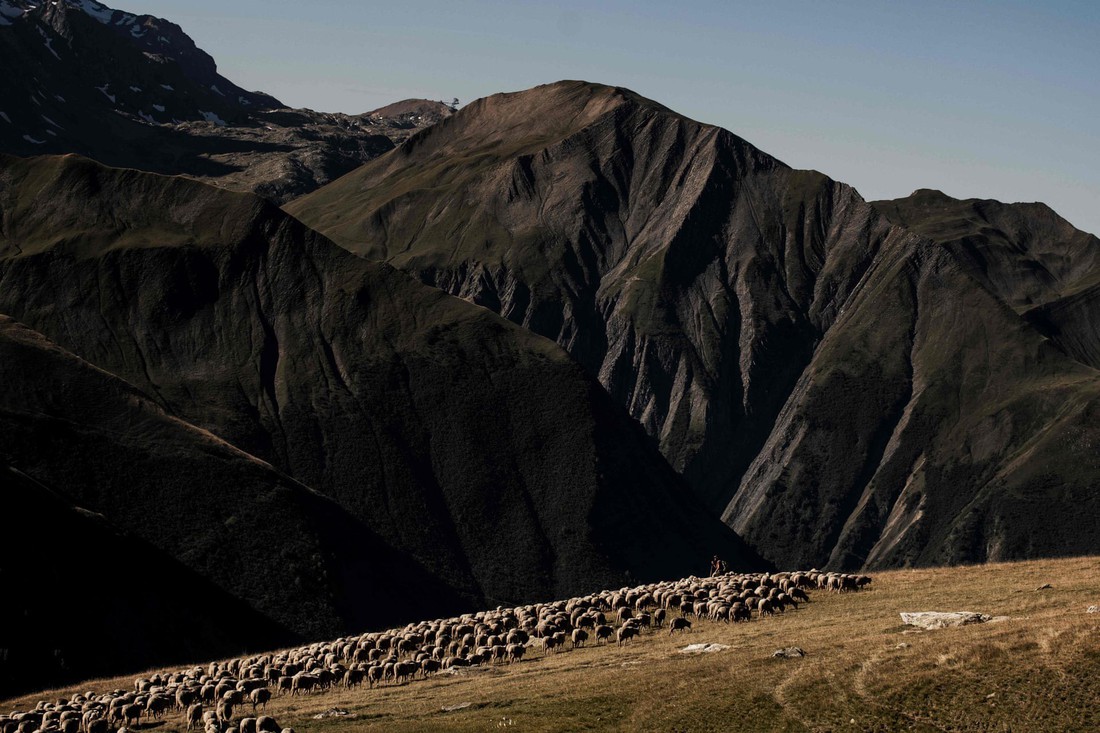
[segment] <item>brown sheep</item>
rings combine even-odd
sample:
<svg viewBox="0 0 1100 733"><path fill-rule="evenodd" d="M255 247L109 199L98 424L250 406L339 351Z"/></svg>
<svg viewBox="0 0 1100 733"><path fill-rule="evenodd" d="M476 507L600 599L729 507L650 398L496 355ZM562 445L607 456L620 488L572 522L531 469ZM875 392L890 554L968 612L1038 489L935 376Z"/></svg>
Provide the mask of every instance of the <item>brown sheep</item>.
<svg viewBox="0 0 1100 733"><path fill-rule="evenodd" d="M132 703L122 707L122 715L125 725L129 726L132 722L136 728L140 720L143 710L142 704Z"/></svg>
<svg viewBox="0 0 1100 733"><path fill-rule="evenodd" d="M629 624L625 624L617 630L617 646L621 646L635 636L639 635L640 633L639 629L635 626Z"/></svg>
<svg viewBox="0 0 1100 733"><path fill-rule="evenodd" d="M201 703L196 703L188 707L186 715L187 724L186 729L191 730L196 728L203 727L203 707Z"/></svg>
<svg viewBox="0 0 1100 733"><path fill-rule="evenodd" d="M257 718L256 727L258 733L280 733L280 728L279 726L273 717L264 715Z"/></svg>
<svg viewBox="0 0 1100 733"><path fill-rule="evenodd" d="M671 636L675 631L691 629L692 625L691 621L683 617L679 617L671 619L669 626L669 635Z"/></svg>
<svg viewBox="0 0 1100 733"><path fill-rule="evenodd" d="M526 650L526 647L522 644L514 643L507 646L508 662L513 663L522 660Z"/></svg>
<svg viewBox="0 0 1100 733"><path fill-rule="evenodd" d="M572 633L572 644L574 649L579 646L583 646L585 641L588 639L588 632L581 628L575 628Z"/></svg>

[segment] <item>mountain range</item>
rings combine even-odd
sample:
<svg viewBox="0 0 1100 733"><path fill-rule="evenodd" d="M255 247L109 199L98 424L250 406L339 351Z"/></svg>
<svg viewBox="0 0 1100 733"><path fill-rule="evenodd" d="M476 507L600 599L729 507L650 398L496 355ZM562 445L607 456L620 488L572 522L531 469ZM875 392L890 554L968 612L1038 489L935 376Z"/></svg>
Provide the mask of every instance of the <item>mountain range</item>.
<svg viewBox="0 0 1100 733"><path fill-rule="evenodd" d="M480 607L537 600L705 570L715 552L740 569L815 567L847 570L1096 553L1100 374L1098 242L1043 205L955 199L928 189L894 201L867 202L852 188L815 171L795 170L728 131L689 119L626 89L572 80L480 99L457 111L439 102L409 99L360 116L290 110L272 96L235 87L175 24L81 0L44 4L0 0L0 56L27 73L0 79L0 491L10 525L0 566L6 588L73 574L64 589L95 609L100 636L81 635L51 596L29 592L4 609L0 686L11 688L278 645ZM57 533L90 550L79 562L52 544L29 557L21 550Z"/></svg>
<svg viewBox="0 0 1100 733"><path fill-rule="evenodd" d="M0 65L20 72L0 76L0 150L20 156L77 152L109 165L194 177L235 190L255 192L280 202L308 192L391 149L415 130L449 116L453 110L441 102L410 100L365 114L351 115L290 108L269 94L245 91L218 73L215 61L176 25L167 20L110 9L93 0L60 0L56 2L0 0Z"/></svg>

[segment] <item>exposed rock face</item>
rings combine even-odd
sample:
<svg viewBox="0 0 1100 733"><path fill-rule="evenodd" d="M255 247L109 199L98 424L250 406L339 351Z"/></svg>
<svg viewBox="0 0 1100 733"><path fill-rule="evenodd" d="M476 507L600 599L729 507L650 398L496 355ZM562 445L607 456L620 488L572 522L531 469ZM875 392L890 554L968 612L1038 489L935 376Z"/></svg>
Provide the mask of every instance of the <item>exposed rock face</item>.
<svg viewBox="0 0 1100 733"><path fill-rule="evenodd" d="M215 62L174 23L147 15L137 15L107 8L92 0L34 3L6 0L0 15L0 65L20 72L0 75L0 152L26 156L53 153L79 153L111 165L204 178L231 189L255 192L280 202L313 190L388 150L415 130L434 123L452 112L443 103L412 99L396 114L341 115L286 109L282 102L264 93L245 91L217 73Z"/></svg>
<svg viewBox="0 0 1100 733"><path fill-rule="evenodd" d="M338 566L367 564L394 551L448 587L438 595L411 575L348 583L373 597L370 602L408 612L410 594L440 614L456 597L469 606L556 597L635 580L695 572L711 552L722 552L741 568L756 562L734 533L704 511L630 418L556 345L483 310L418 283L389 266L372 263L346 252L261 199L179 179L105 168L82 158L26 159L0 158L0 310L124 381L188 428L230 443L248 465L265 466L271 485L308 486L331 498L339 510L326 553ZM178 478L143 497L138 511L119 490L130 476L111 473L126 458L100 463L97 452L67 440L49 441L9 423L2 444L23 446L10 459L20 469L125 528L148 527L145 539L178 558L193 554L194 528L172 518L186 503L174 492L208 492L217 523L248 509L239 501L219 498L238 478L213 466L199 471L152 456L137 467L156 483L166 471ZM352 627L366 619L317 592L315 617ZM54 378L36 387L34 370L27 372L29 394L50 401ZM263 558L275 566L282 550L276 545ZM300 634L312 629L287 619L285 623ZM74 388L71 403L93 399ZM270 585L294 587L286 578Z"/></svg>
<svg viewBox="0 0 1100 733"><path fill-rule="evenodd" d="M693 122L630 92L576 81L478 100L390 154L287 206L287 210L355 252L386 261L561 343L640 422L707 503L770 559L782 566L863 567L1012 558L1100 549L1094 521L1100 464L1093 450L1099 374L1059 353L1008 301L1040 297L1046 286L1025 282L1035 262L1065 278L1079 254L1042 239L1031 253L1003 260L1006 273L975 280L973 260L887 220L850 188L817 173L792 170L726 131Z"/></svg>

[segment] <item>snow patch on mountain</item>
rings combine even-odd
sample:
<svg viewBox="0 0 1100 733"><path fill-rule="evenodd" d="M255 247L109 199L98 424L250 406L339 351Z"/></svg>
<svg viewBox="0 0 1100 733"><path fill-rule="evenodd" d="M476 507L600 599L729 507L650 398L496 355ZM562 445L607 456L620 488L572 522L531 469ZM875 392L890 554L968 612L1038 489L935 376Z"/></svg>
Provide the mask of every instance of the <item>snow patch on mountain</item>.
<svg viewBox="0 0 1100 733"><path fill-rule="evenodd" d="M45 141L36 139L27 134L23 134L23 139L31 143L40 145L45 143Z"/></svg>
<svg viewBox="0 0 1100 733"><path fill-rule="evenodd" d="M214 112L208 112L200 109L198 112L206 121L211 122L218 126L225 126L228 124Z"/></svg>
<svg viewBox="0 0 1100 733"><path fill-rule="evenodd" d="M73 7L77 8L101 23L108 24L113 16L114 11L99 3L94 0L67 0L68 4Z"/></svg>
<svg viewBox="0 0 1100 733"><path fill-rule="evenodd" d="M10 117L4 112L0 110L0 118L1 118L7 122L8 124L12 124Z"/></svg>
<svg viewBox="0 0 1100 733"><path fill-rule="evenodd" d="M112 103L116 103L116 96L107 92L110 83L106 83L100 87L95 88L105 95Z"/></svg>

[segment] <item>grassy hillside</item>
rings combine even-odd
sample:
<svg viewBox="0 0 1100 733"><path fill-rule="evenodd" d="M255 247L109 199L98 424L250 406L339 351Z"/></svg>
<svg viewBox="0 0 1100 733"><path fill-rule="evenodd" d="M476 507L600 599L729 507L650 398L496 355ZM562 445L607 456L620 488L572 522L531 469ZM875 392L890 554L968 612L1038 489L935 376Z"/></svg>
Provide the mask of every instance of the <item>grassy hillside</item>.
<svg viewBox="0 0 1100 733"><path fill-rule="evenodd" d="M299 636L335 635L376 624L362 613L388 607L416 617L454 612L453 597L472 608L571 594L585 588L699 572L716 551L740 568L761 566L730 529L708 514L628 415L557 345L478 307L416 282L394 268L360 259L306 228L266 201L186 180L104 167L80 157L0 158L0 310L50 348L0 348L0 445L0 459L81 507L103 514L116 529L139 536L258 608ZM159 422L170 416L176 440L161 452L157 434L130 419L132 392ZM323 513L304 520L275 493L284 514L263 506L273 487L283 487ZM242 453L231 461L212 460L196 436L212 436ZM384 585L335 568L388 568ZM400 568L408 564L426 570L431 588ZM307 546L291 542L303 520ZM144 657L152 665L174 657Z"/></svg>
<svg viewBox="0 0 1100 733"><path fill-rule="evenodd" d="M493 729L573 731L634 730L691 731L897 731L1094 731L1100 723L1100 637L1097 633L1098 616L1085 611L1100 599L1100 565L1094 557L1048 561L878 573L870 590L841 596L815 591L812 602L783 616L732 626L699 621L693 633L669 637L666 632L652 633L623 648L593 647L525 659L521 663L372 690L336 691L308 697L276 699L267 709L281 724L302 731L481 731ZM1011 617L1003 621L955 629L915 632L900 623L899 611L970 610ZM83 683L69 690L49 692L1 703L0 710L19 709L72 692L132 686L132 677ZM679 653L685 644L726 643L730 649L700 656ZM802 659L772 659L774 649L797 645L807 652ZM156 728L161 731L183 730L178 713ZM348 716L313 717L334 708L346 709Z"/></svg>

